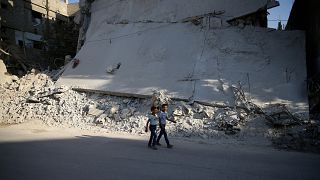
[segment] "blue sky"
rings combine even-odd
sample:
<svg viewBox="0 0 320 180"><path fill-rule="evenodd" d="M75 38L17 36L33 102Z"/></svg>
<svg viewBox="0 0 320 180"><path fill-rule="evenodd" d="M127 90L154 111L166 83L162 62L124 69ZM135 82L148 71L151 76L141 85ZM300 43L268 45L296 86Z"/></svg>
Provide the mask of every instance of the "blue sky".
<svg viewBox="0 0 320 180"><path fill-rule="evenodd" d="M268 27L273 28L277 28L279 20L283 20L280 22L285 25L287 24L287 21L289 17L290 13L294 0L278 0L280 4L280 6L270 9L267 11L271 14L269 15L268 16Z"/></svg>
<svg viewBox="0 0 320 180"><path fill-rule="evenodd" d="M79 0L69 0L69 3L72 3L79 2Z"/></svg>

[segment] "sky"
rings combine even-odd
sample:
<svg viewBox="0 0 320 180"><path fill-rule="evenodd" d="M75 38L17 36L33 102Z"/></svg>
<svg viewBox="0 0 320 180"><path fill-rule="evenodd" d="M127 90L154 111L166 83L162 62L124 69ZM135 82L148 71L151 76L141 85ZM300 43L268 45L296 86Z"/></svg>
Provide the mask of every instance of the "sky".
<svg viewBox="0 0 320 180"><path fill-rule="evenodd" d="M79 0L69 0L69 3L72 3L79 2Z"/></svg>
<svg viewBox="0 0 320 180"><path fill-rule="evenodd" d="M281 23L284 25L288 24L287 23L294 0L278 0L280 4L280 6L270 9L267 11L271 14L268 15L268 27L273 28L277 28L279 20L281 20Z"/></svg>
<svg viewBox="0 0 320 180"><path fill-rule="evenodd" d="M273 28L277 28L279 20L280 20L283 25L285 26L287 23L288 18L290 14L290 13L294 0L278 0L280 4L280 6L273 8L267 11L271 14L268 15L268 27ZM69 0L70 3L79 2L79 0Z"/></svg>

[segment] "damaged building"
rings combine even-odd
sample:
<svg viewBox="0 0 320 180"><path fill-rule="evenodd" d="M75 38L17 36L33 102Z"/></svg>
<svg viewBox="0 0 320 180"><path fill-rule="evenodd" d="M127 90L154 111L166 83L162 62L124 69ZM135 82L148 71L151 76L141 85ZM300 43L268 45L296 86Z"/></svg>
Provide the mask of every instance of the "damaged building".
<svg viewBox="0 0 320 180"><path fill-rule="evenodd" d="M69 3L68 1L54 0L49 0L45 1L39 0L1 0L1 10L0 14L1 20L1 48L7 53L11 54L11 57L2 57L3 59L12 58L12 60L6 62L9 71L11 67L16 69L14 61L19 61L20 70L28 71L31 67L43 70L48 66L52 67L54 63L59 63L63 65L64 56L73 52L74 56L76 43L71 43L77 39L77 29L73 24L73 18L79 9L78 3ZM61 53L57 50L61 51L61 47L65 47L67 43L69 47L75 46ZM69 37L70 41L66 35L70 36L74 33L74 37Z"/></svg>
<svg viewBox="0 0 320 180"><path fill-rule="evenodd" d="M315 115L319 118L320 110L320 10L319 12L320 6L320 2L316 0L302 1L304 0L295 0L289 19L286 29L289 30L301 30L305 31L306 41L306 59L308 79L308 85L310 108L310 112Z"/></svg>
<svg viewBox="0 0 320 180"><path fill-rule="evenodd" d="M231 134L235 140L250 140L257 138L269 139L276 147L319 152L319 121L309 114L307 79L308 47L314 34L295 27L285 31L267 28L267 10L280 4L276 1L260 0L140 0L80 0L80 10L75 17L75 22L80 25L77 55L60 70L38 72L34 69L22 77L13 76L7 72L7 68L0 60L0 99L0 123L7 124L27 123L36 119L49 126L74 127L82 129L127 133L134 135L145 135L145 125L151 106L171 105L167 114L177 122L166 127L171 136L207 139L224 137L229 139ZM288 25L295 22L293 10Z"/></svg>
<svg viewBox="0 0 320 180"><path fill-rule="evenodd" d="M74 60L67 67L57 83L75 87L81 90L107 93L115 95L143 97L148 97L156 90L165 90L172 98L212 105L222 105L235 106L237 101L235 90L241 88L250 101L263 107L273 104L285 104L291 111L308 116L307 80L304 35L303 31L278 31L266 28L267 16L267 9L279 5L278 1L264 0L253 1L249 0L234 1L228 0L189 0L185 1L175 0L153 0L146 2L141 0L131 1L119 1L99 0L91 1L81 0L80 5L82 15L77 19L81 26L78 46L79 50Z"/></svg>

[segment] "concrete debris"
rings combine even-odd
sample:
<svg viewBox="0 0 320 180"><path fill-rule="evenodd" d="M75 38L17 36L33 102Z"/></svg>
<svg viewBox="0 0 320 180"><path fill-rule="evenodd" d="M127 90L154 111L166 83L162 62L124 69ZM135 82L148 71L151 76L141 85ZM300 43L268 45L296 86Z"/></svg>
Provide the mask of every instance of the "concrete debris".
<svg viewBox="0 0 320 180"><path fill-rule="evenodd" d="M177 106L173 112L173 115L176 116L183 116L184 114L183 110L181 106L178 106L178 108Z"/></svg>
<svg viewBox="0 0 320 180"><path fill-rule="evenodd" d="M302 120L297 117L299 116L295 116L289 112L285 105L281 104L274 104L276 105L268 106L270 107L264 109L265 115L266 115L266 119L274 126L286 126L293 125L302 124Z"/></svg>
<svg viewBox="0 0 320 180"><path fill-rule="evenodd" d="M88 101L85 94L80 94L71 90L61 87L56 87L48 75L38 73L40 74L30 73L17 80L10 83L6 83L0 86L2 103L0 105L0 123L11 124L20 123L35 119L41 120L50 125L57 123L73 125L77 127L81 123L85 123L83 116L83 109Z"/></svg>
<svg viewBox="0 0 320 180"><path fill-rule="evenodd" d="M0 104L0 123L7 124L21 123L36 119L41 120L49 126L75 127L83 129L89 129L96 126L115 132L123 132L135 134L144 134L144 128L151 105L160 106L163 104L169 104L169 116L174 118L177 122L176 124L168 122L168 131L171 136L208 138L219 136L235 134L239 134L248 121L254 116L267 117L271 117L275 120L282 121L284 117L289 120L291 117L293 122L297 122L296 116L294 116L281 105L276 105L263 111L252 103L249 103L239 87L237 92L239 96L234 107L218 106L216 107L203 105L198 103L189 104L183 101L173 100L169 98L164 91L154 91L151 102L147 99L106 95L94 93L80 93L68 88L64 86L56 86L48 75L33 71L19 79L0 85L0 97L3 101ZM307 132L316 131L318 137L319 131L315 128L309 128ZM284 124L291 124L286 120Z"/></svg>
<svg viewBox="0 0 320 180"><path fill-rule="evenodd" d="M122 63L118 63L107 67L106 72L110 74L113 74L120 68L121 64Z"/></svg>
<svg viewBox="0 0 320 180"><path fill-rule="evenodd" d="M13 78L13 76L10 77L7 72L7 69L3 61L3 60L0 59L0 84L3 84L7 82L10 83L16 76Z"/></svg>
<svg viewBox="0 0 320 180"><path fill-rule="evenodd" d="M274 135L272 139L273 144L277 147L281 149L285 149L302 151L306 151L318 153L320 152L320 132L319 130L320 124L310 121L310 122L299 125L291 126L287 128L278 129L274 129Z"/></svg>
<svg viewBox="0 0 320 180"><path fill-rule="evenodd" d="M183 110L185 113L185 115L189 116L187 115L192 115L193 114L192 107L189 105L185 103L182 104Z"/></svg>
<svg viewBox="0 0 320 180"><path fill-rule="evenodd" d="M104 110L97 109L94 105L90 105L88 108L88 110L87 114L90 115L95 116L96 117L101 115L104 111Z"/></svg>
<svg viewBox="0 0 320 180"><path fill-rule="evenodd" d="M154 90L153 93L151 100L151 104L154 106L161 107L162 104L170 104L172 101L168 95L167 95L165 91L161 90L160 91Z"/></svg>

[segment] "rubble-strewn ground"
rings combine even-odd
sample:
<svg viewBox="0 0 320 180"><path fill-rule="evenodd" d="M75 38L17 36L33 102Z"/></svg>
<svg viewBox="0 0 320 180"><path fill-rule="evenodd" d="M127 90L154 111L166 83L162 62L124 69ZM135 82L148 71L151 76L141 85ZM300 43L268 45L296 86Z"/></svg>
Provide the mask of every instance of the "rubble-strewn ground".
<svg viewBox="0 0 320 180"><path fill-rule="evenodd" d="M28 122L34 120L40 120L49 126L60 127L74 127L89 130L97 130L102 128L107 131L112 132L121 132L133 134L145 134L144 129L149 111L152 104L169 103L170 113L178 123L174 124L169 122L168 129L170 136L207 139L228 138L232 138L238 141L251 140L256 137L273 139L274 144L282 148L286 148L302 150L310 150L319 152L319 127L316 122L304 121L299 116L293 115L280 105L273 110L262 110L239 96L237 106L243 108L205 106L195 102L191 104L181 101L175 101L171 100L162 92L157 92L152 99L146 99L122 97L92 93L83 93L75 91L66 87L57 87L48 75L32 71L21 78L11 75L12 81L0 85L0 97L2 101L0 104L0 124L14 124Z"/></svg>

